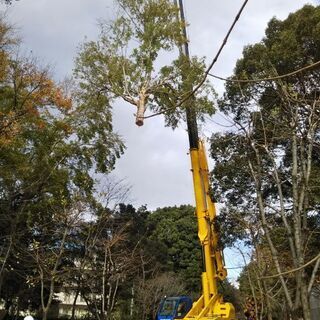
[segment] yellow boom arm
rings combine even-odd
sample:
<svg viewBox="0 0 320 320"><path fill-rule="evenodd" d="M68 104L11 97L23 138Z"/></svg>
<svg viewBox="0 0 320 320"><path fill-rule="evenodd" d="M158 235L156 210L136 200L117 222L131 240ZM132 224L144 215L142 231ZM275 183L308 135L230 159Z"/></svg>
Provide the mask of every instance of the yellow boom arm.
<svg viewBox="0 0 320 320"><path fill-rule="evenodd" d="M222 253L218 246L218 236L214 226L214 222L216 215L215 206L209 195L209 174L207 160L203 141L199 141L198 148L191 148L190 151L193 179L194 190L196 205L196 215L198 223L198 235L202 246L203 262L202 285L202 296L193 305L183 320L218 320L222 319L235 320L235 311L232 304L223 302L223 298L218 292L217 284L219 279L222 280L226 278L227 274L224 264Z"/></svg>

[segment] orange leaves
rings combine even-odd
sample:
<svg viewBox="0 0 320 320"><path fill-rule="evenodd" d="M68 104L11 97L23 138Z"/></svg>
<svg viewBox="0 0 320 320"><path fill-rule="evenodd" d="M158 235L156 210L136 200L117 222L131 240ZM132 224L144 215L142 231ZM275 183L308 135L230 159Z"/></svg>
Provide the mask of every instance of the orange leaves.
<svg viewBox="0 0 320 320"><path fill-rule="evenodd" d="M12 32L12 28L0 17L0 146L7 145L15 142L16 138L21 137L24 132L42 130L59 118L59 122L67 122L62 119L72 107L72 101L61 85L55 83L50 74L48 68L41 67L36 59L31 57L27 58L20 57L14 48L18 41ZM61 130L68 134L72 130L66 123Z"/></svg>
<svg viewBox="0 0 320 320"><path fill-rule="evenodd" d="M56 106L67 110L71 109L72 105L72 99L63 93L61 88L56 88L53 93L53 101Z"/></svg>
<svg viewBox="0 0 320 320"><path fill-rule="evenodd" d="M46 73L36 71L29 75L20 79L25 82L22 85L24 89L22 93L25 97L24 105L26 109L32 112L32 110L39 109L46 106L53 106L62 109L69 110L72 105L72 101L70 97L64 93L62 88L54 83L54 81L50 79ZM36 114L34 110L34 114Z"/></svg>
<svg viewBox="0 0 320 320"><path fill-rule="evenodd" d="M73 130L71 125L64 121L57 121L56 124L57 127L62 130L67 134L71 134Z"/></svg>
<svg viewBox="0 0 320 320"><path fill-rule="evenodd" d="M0 50L0 81L3 81L5 77L6 72L8 64L7 54L3 51Z"/></svg>
<svg viewBox="0 0 320 320"><path fill-rule="evenodd" d="M72 99L66 94L61 86L56 84L49 76L48 71L41 69L36 65L36 61L25 60L13 61L11 60L9 65L0 80L0 146L13 142L14 138L25 130L42 130L46 127L50 117L60 114L65 114L72 106ZM65 124L65 128L60 128L67 134L71 133L71 128Z"/></svg>

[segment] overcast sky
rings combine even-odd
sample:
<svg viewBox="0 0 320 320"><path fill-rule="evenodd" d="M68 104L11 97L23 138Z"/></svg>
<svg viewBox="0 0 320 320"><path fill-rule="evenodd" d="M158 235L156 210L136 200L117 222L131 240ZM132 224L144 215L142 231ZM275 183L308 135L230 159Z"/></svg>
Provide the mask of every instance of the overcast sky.
<svg viewBox="0 0 320 320"><path fill-rule="evenodd" d="M114 125L116 130L123 138L128 148L122 158L118 161L114 175L120 179L126 178L127 182L132 185L132 192L131 197L136 206L147 204L148 208L152 209L163 206L194 203L189 159L187 134L184 127L174 131L164 127L163 119L159 117L149 119L144 126L139 128L135 125L133 116L134 108L120 103L114 111ZM109 19L114 16L113 7L111 0L22 0L13 3L7 10L5 5L0 5L2 9L7 11L8 20L14 24L23 40L23 48L26 52L31 51L45 64L52 64L55 78L59 80L72 72L74 58L79 44L87 38L89 40L96 39L99 31L97 23L98 19ZM260 41L263 36L268 21L274 16L283 19L290 13L300 8L307 3L315 4L317 1L291 0L249 0L247 5L212 73L222 76L229 76L232 72L236 59L240 57L244 45ZM188 32L190 43L190 50L192 55L207 56L207 63L214 56L243 1L239 0L185 0L186 16L189 23ZM207 136L214 131L224 129L211 123L201 129L202 133ZM221 94L223 90L223 83L214 80L215 89ZM222 121L219 116L215 116L216 122Z"/></svg>

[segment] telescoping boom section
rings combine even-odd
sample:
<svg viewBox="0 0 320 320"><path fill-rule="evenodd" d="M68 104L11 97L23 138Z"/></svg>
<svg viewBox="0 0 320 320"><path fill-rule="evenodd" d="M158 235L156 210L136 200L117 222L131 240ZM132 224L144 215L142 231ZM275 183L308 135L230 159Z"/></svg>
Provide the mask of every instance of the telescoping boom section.
<svg viewBox="0 0 320 320"><path fill-rule="evenodd" d="M218 320L222 319L235 320L235 311L232 304L224 302L222 297L218 292L218 281L226 278L227 272L224 266L223 256L221 251L218 246L218 235L216 231L214 222L216 215L215 205L211 199L209 192L209 173L205 149L203 141L198 140L198 148L190 148L190 152L193 180L194 190L196 205L196 215L198 223L198 234L202 249L203 261L202 284L202 295L193 305L189 312L185 315L184 320Z"/></svg>
<svg viewBox="0 0 320 320"><path fill-rule="evenodd" d="M168 297L164 298L161 303L157 315L156 320L175 320L179 319L188 320L235 320L235 311L232 304L223 301L222 295L218 293L218 281L222 281L226 278L227 274L224 264L222 252L219 248L218 243L218 234L215 229L215 222L216 213L215 206L209 194L209 174L207 160L203 142L197 138L197 131L193 131L194 135L189 131L190 144L191 146L190 151L193 179L194 191L196 203L196 216L198 224L198 234L202 249L203 264L202 281L202 295L193 305L191 300L188 296Z"/></svg>

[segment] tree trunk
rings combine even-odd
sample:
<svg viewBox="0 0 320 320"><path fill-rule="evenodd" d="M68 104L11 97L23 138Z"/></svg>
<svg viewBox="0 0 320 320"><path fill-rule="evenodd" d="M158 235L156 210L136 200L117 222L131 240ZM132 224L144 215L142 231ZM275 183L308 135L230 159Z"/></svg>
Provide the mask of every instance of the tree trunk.
<svg viewBox="0 0 320 320"><path fill-rule="evenodd" d="M139 126L143 126L144 122L144 115L146 108L147 99L147 95L144 88L142 88L140 93L139 94L139 100L137 103L137 108L136 121L136 125Z"/></svg>
<svg viewBox="0 0 320 320"><path fill-rule="evenodd" d="M44 273L40 266L40 262L39 265L40 269L41 289L41 303L43 312L43 316L42 319L45 320L47 319L47 314L49 309L50 309L54 294L56 279L56 275L59 265L59 264L64 253L64 246L67 236L68 232L68 228L66 227L64 231L59 250L52 272L50 283L49 295L47 303L45 303L44 290L45 281L44 277Z"/></svg>
<svg viewBox="0 0 320 320"><path fill-rule="evenodd" d="M307 286L305 279L305 273L303 269L302 283L301 288L301 299L303 314L304 320L311 320L311 316L310 303Z"/></svg>
<svg viewBox="0 0 320 320"><path fill-rule="evenodd" d="M136 125L139 126L143 126L144 122L144 117L145 109L144 105L140 104L140 101L139 104L137 108L136 121Z"/></svg>
<svg viewBox="0 0 320 320"><path fill-rule="evenodd" d="M74 320L75 316L75 311L77 299L79 295L80 292L79 285L76 290L75 295L72 306L71 320Z"/></svg>
<svg viewBox="0 0 320 320"><path fill-rule="evenodd" d="M10 236L10 240L9 245L4 258L2 264L2 265L0 269L0 291L1 293L2 283L2 279L3 279L2 275L7 261L10 253L11 252L12 244L12 236Z"/></svg>
<svg viewBox="0 0 320 320"><path fill-rule="evenodd" d="M42 310L42 320L47 320L48 312L48 308L46 308Z"/></svg>
<svg viewBox="0 0 320 320"><path fill-rule="evenodd" d="M133 315L134 299L134 286L133 284L131 290L131 294L130 309L130 319L132 319Z"/></svg>
<svg viewBox="0 0 320 320"><path fill-rule="evenodd" d="M105 318L105 313L106 309L105 307L106 289L106 282L107 258L107 246L106 244L105 251L104 262L103 266L102 279L102 286L101 303L101 319L104 320Z"/></svg>
<svg viewBox="0 0 320 320"><path fill-rule="evenodd" d="M248 162L251 173L255 183L256 193L256 197L263 229L266 236L267 241L271 254L272 259L277 271L279 274L280 281L283 289L286 300L290 309L293 310L293 305L291 297L286 283L283 276L281 274L282 272L278 257L278 253L276 247L275 247L271 237L267 223L266 215L261 188L261 177L260 172L256 173L250 160ZM258 150L254 149L256 156L259 169L261 169L260 158Z"/></svg>

